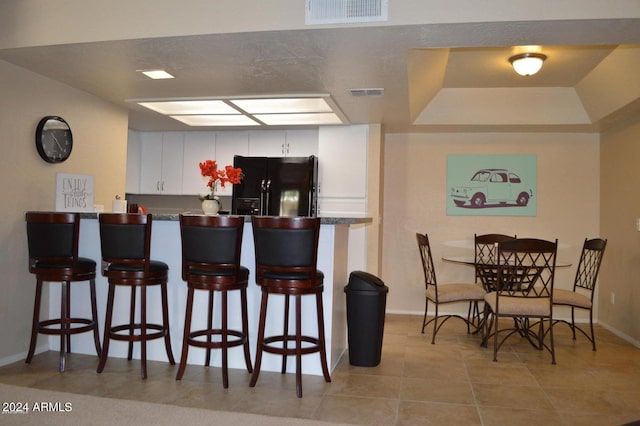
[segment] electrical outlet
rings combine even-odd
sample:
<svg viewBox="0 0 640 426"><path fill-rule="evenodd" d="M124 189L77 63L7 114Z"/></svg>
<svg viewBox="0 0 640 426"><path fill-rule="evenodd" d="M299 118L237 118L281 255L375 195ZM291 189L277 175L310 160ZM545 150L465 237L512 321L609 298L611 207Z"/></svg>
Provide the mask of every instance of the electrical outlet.
<svg viewBox="0 0 640 426"><path fill-rule="evenodd" d="M615 293L613 292L611 292L610 299L611 299L611 303L612 305L615 304Z"/></svg>

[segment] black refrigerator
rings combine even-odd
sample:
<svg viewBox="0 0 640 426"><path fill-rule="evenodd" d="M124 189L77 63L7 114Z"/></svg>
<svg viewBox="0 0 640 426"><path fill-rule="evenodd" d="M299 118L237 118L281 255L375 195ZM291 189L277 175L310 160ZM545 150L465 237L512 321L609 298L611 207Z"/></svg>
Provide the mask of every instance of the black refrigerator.
<svg viewBox="0 0 640 426"><path fill-rule="evenodd" d="M233 185L232 202L232 214L243 215L289 216L317 216L317 176L318 172L317 157L313 156L305 157L256 157L234 156L234 167L240 167L244 176L240 184Z"/></svg>

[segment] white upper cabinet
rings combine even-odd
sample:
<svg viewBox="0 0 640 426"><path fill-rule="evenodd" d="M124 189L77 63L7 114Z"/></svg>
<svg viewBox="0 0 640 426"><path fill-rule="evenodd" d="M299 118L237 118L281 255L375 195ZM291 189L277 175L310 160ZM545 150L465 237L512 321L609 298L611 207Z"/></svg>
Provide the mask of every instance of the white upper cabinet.
<svg viewBox="0 0 640 426"><path fill-rule="evenodd" d="M249 131L249 156L256 156L277 157L318 155L318 130L293 130L281 131L269 130L267 131Z"/></svg>
<svg viewBox="0 0 640 426"><path fill-rule="evenodd" d="M184 150L182 180L182 194L187 195L196 195L203 194L208 192L207 183L208 179L202 176L200 170L199 163L209 160L217 160L216 153L216 133L211 131L195 131L184 133ZM219 168L222 164L218 162Z"/></svg>
<svg viewBox="0 0 640 426"><path fill-rule="evenodd" d="M140 192L146 194L182 194L183 154L183 140L184 136L182 132L145 132L140 134L141 156L140 181Z"/></svg>
<svg viewBox="0 0 640 426"><path fill-rule="evenodd" d="M128 134L126 176L126 192L136 194L140 193L140 174L141 160L140 149L141 151L140 142L140 133L133 130L129 130Z"/></svg>
<svg viewBox="0 0 640 426"><path fill-rule="evenodd" d="M367 160L369 127L365 125L356 125L352 126L337 126L319 127L318 145L320 198L357 199L365 199L367 194Z"/></svg>
<svg viewBox="0 0 640 426"><path fill-rule="evenodd" d="M285 156L290 156L301 157L313 155L318 156L318 129L311 129L309 130L287 130L285 133Z"/></svg>
<svg viewBox="0 0 640 426"><path fill-rule="evenodd" d="M216 139L216 149L215 158L219 167L224 167L228 165L234 165L234 155L249 156L249 133L246 131L225 131L223 132L217 132ZM228 185L224 188L218 187L218 193L221 195L232 196L232 185Z"/></svg>

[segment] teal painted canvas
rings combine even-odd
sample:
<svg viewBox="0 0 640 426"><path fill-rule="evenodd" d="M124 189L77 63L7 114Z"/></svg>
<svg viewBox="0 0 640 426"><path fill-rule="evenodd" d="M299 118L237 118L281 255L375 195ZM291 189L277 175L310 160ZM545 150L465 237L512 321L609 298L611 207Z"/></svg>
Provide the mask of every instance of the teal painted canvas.
<svg viewBox="0 0 640 426"><path fill-rule="evenodd" d="M537 216L537 157L533 155L448 155L447 160L447 192L446 197L447 215L482 216Z"/></svg>

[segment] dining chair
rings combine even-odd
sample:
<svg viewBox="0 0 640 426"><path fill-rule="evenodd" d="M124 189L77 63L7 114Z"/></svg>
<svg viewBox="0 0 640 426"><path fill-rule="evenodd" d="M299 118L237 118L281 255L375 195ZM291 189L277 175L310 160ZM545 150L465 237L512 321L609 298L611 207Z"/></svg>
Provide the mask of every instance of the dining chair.
<svg viewBox="0 0 640 426"><path fill-rule="evenodd" d="M497 244L506 241L511 241L517 238L516 234L513 236L502 234L474 234L474 255L476 282L479 281L487 292L495 290L495 283L497 276L497 268L491 268L491 266L496 265L497 253Z"/></svg>
<svg viewBox="0 0 640 426"><path fill-rule="evenodd" d="M422 334L429 323L433 322L433 332L431 344L434 344L436 335L440 329L448 319L455 317L463 320L467 325L467 332L470 333L471 325L477 330L480 323L480 318L478 306L478 302L484 300L485 292L482 287L476 284L468 283L456 283L438 284L435 271L432 254L429 241L427 234L416 233L417 242L422 264L425 286L425 309L422 327ZM466 318L456 314L440 315L439 308L441 304L457 303L466 301L469 305ZM434 317L427 321L427 316L430 301L435 305L435 313Z"/></svg>
<svg viewBox="0 0 640 426"><path fill-rule="evenodd" d="M589 240L585 239L576 273L572 290L558 289L554 289L553 298L553 306L567 306L571 308L571 322L557 318L552 322L556 323L561 322L569 325L572 331L573 336L573 340L576 340L576 329L582 333L592 344L593 351L596 351L596 347L593 323L593 301L595 288L600 268L607 242L606 239L595 238ZM575 308L588 310L589 314L590 335L575 323Z"/></svg>
<svg viewBox="0 0 640 426"><path fill-rule="evenodd" d="M552 302L557 246L557 240L551 241L529 238L522 238L497 244L497 274L496 289L484 295L485 307L484 312L485 316L483 346L491 336L494 341L493 360L497 362L497 354L499 349L509 337L516 333L525 338L538 350L547 349L551 354L553 364L555 364L555 352L553 339ZM514 318L512 327L499 329L499 318ZM532 330L531 319L537 319L538 332ZM546 333L544 327L545 320L549 321L549 328ZM549 333L549 344L544 343L544 337Z"/></svg>

